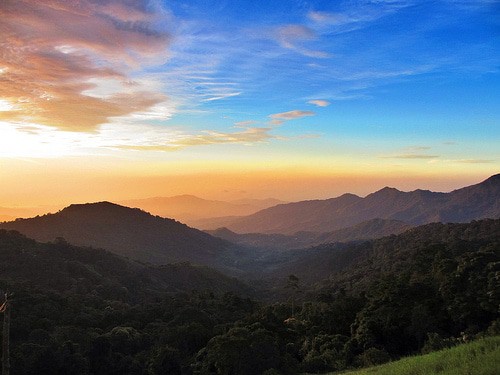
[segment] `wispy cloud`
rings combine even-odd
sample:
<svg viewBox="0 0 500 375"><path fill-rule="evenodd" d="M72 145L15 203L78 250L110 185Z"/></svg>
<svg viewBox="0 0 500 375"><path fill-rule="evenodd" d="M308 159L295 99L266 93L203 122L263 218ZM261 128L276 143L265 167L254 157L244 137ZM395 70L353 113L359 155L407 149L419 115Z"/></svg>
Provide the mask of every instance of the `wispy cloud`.
<svg viewBox="0 0 500 375"><path fill-rule="evenodd" d="M111 0L106 2L81 1L77 2L58 1L42 2L32 0L24 1L3 2L0 8L2 23L0 66L2 70L0 77L0 96L12 105L11 110L1 112L0 119L34 122L67 130L80 131L95 131L99 125L108 122L110 118L144 111L169 99L161 92L153 92L146 86L126 84L134 81L130 76L140 65L155 64L168 58L167 49L170 42L170 35L154 26L159 22L158 13L152 12L147 1L125 2ZM87 93L98 87L99 80L116 80L128 88L104 96Z"/></svg>
<svg viewBox="0 0 500 375"><path fill-rule="evenodd" d="M313 111L293 110L291 111L290 111L279 113L268 115L271 119L271 123L274 125L279 125L283 123L285 121L297 119L304 117L316 115Z"/></svg>
<svg viewBox="0 0 500 375"><path fill-rule="evenodd" d="M415 152L429 150L432 148L429 146L410 146L405 149L409 152Z"/></svg>
<svg viewBox="0 0 500 375"><path fill-rule="evenodd" d="M310 11L307 15L308 19L319 27L336 28L336 32L342 32L351 31L363 27L367 24L385 16L407 7L413 5L414 1L407 0L407 1L400 0L394 1L381 1L367 0L369 1L346 2L343 8L336 12L326 11Z"/></svg>
<svg viewBox="0 0 500 375"><path fill-rule="evenodd" d="M286 139L269 133L273 128L259 127L250 127L240 131L229 132L204 131L198 134L186 135L178 135L175 139L157 140L148 144L126 144L113 146L114 148L123 149L143 151L176 151L187 147L220 144L240 144L249 145L266 142L273 139Z"/></svg>
<svg viewBox="0 0 500 375"><path fill-rule="evenodd" d="M434 159L439 158L439 155L418 154L414 153L410 153L408 154L389 155L385 156L379 156L379 158L388 159Z"/></svg>
<svg viewBox="0 0 500 375"><path fill-rule="evenodd" d="M281 46L285 48L309 57L318 58L325 58L330 57L330 54L326 52L305 47L304 43L316 40L317 36L314 31L306 26L297 24L280 26L273 30L271 34Z"/></svg>
<svg viewBox="0 0 500 375"><path fill-rule="evenodd" d="M309 100L307 103L320 107L326 107L330 105L331 103L329 101L323 100Z"/></svg>
<svg viewBox="0 0 500 375"><path fill-rule="evenodd" d="M256 121L252 120L245 120L247 121L242 121L236 122L233 124L237 127L243 127L245 128L256 123Z"/></svg>
<svg viewBox="0 0 500 375"><path fill-rule="evenodd" d="M467 164L484 164L493 163L497 160L491 159L461 159L457 160L454 160L455 162Z"/></svg>

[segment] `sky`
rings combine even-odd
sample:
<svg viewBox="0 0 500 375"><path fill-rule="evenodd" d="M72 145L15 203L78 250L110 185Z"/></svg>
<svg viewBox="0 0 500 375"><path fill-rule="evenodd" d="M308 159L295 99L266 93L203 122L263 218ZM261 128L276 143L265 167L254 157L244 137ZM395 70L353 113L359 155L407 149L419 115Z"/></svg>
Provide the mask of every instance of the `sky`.
<svg viewBox="0 0 500 375"><path fill-rule="evenodd" d="M233 1L3 0L0 6L0 206L64 205L79 202L193 194L205 198L227 200L250 197L295 200L333 197L348 192L364 195L387 185L406 191L421 188L445 192L479 182L500 171L500 4L494 1L410 1L400 0L306 1Z"/></svg>

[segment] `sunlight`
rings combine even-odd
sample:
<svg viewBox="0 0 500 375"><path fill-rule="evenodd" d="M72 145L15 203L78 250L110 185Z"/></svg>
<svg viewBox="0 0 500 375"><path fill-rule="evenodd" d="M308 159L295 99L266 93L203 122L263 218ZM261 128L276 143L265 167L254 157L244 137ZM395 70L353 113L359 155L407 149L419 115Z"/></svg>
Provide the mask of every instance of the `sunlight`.
<svg viewBox="0 0 500 375"><path fill-rule="evenodd" d="M14 107L11 103L6 100L2 99L0 99L0 112L6 111L10 111L14 109Z"/></svg>
<svg viewBox="0 0 500 375"><path fill-rule="evenodd" d="M58 131L52 128L35 124L15 124L7 122L0 122L0 127L2 130L2 136L0 139L0 157L17 158L23 157L30 158L53 158L81 154L81 147L84 143L88 143L89 135L84 133L74 133Z"/></svg>

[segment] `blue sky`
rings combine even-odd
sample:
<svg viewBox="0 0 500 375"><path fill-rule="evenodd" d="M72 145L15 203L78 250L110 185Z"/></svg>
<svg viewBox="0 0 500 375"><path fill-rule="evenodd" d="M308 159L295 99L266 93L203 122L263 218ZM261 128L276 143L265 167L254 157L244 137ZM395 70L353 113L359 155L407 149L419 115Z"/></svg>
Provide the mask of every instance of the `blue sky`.
<svg viewBox="0 0 500 375"><path fill-rule="evenodd" d="M265 126L269 115L292 110L313 111L315 115L296 120L273 130L273 134L290 135L300 133L329 137L340 132L342 137L385 138L409 142L427 142L438 139L443 141L490 140L499 136L499 27L498 5L485 1L434 1L430 2L388 1L310 2L298 1L275 2L217 1L191 2L167 2L175 21L172 60L156 69L165 72L175 70L182 73L174 78L189 99L187 107L181 108L171 121L203 129L205 125L223 131L237 122L252 121ZM326 108L309 104L310 100L323 100L330 103Z"/></svg>

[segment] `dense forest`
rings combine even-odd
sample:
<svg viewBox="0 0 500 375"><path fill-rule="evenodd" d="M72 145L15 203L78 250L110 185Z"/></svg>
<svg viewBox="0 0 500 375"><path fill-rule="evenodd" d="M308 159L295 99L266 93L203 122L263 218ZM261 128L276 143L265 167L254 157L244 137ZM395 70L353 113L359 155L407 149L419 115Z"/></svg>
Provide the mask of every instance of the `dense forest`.
<svg viewBox="0 0 500 375"><path fill-rule="evenodd" d="M500 220L483 220L465 224L432 224L381 239L342 245L327 245L286 255L282 271L269 283L250 283L253 287L208 268L184 263L159 266L132 261L99 249L74 247L61 238L51 243L39 243L13 231L0 230L0 288L12 292L11 355L11 374L294 374L302 372L320 373L377 364L411 354L430 351L468 340L478 334L500 334ZM331 271L321 282L303 280L300 267L310 267L319 266L321 276ZM279 270L279 257L274 257L271 269ZM311 264L303 263L305 251ZM256 285L265 286L268 290L259 290Z"/></svg>

